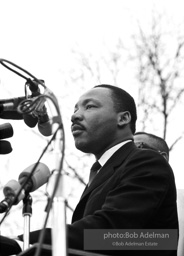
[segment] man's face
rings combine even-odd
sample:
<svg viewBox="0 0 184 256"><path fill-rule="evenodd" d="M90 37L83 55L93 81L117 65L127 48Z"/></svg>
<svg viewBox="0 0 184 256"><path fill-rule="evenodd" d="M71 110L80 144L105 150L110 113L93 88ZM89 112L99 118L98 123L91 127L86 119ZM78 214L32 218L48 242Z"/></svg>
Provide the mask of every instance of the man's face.
<svg viewBox="0 0 184 256"><path fill-rule="evenodd" d="M74 114L72 116L72 125L71 129L75 142L75 146L80 150L87 153L92 153L99 157L102 154L116 142L117 138L117 133L118 127L117 123L118 117L117 119L118 114L116 113L114 108L114 104L111 98L111 90L106 88L94 88L89 91L80 97L79 100L75 106Z"/></svg>

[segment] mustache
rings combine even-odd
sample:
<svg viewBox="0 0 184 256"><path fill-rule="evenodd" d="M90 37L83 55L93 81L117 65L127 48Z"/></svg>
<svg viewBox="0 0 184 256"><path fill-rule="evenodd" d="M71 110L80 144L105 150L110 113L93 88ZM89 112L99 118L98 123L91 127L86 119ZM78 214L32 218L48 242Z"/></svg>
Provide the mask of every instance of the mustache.
<svg viewBox="0 0 184 256"><path fill-rule="evenodd" d="M73 121L71 127L72 130L76 128L85 129L85 126L80 123L79 121Z"/></svg>

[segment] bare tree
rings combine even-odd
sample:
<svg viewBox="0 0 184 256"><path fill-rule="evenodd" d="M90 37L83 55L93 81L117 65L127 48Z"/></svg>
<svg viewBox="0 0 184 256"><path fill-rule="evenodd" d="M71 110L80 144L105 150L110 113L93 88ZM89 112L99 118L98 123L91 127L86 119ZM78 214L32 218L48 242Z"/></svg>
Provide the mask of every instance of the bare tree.
<svg viewBox="0 0 184 256"><path fill-rule="evenodd" d="M137 77L140 83L139 92L139 99L138 106L142 116L142 125L143 131L150 122L152 125L156 118L162 128L162 137L166 139L169 127L169 118L181 101L184 90L182 83L184 63L183 59L184 55L184 35L181 36L177 30L177 34L173 34L171 26L166 26L170 28L163 31L162 24L168 22L167 16L153 11L150 31L146 31L139 23L139 34L133 37L136 48L136 54L133 60L137 59L138 67ZM174 146L182 137L182 133L176 137L170 148L172 150Z"/></svg>
<svg viewBox="0 0 184 256"><path fill-rule="evenodd" d="M119 76L123 74L123 72L125 72L122 67L126 64L127 58L127 52L123 43L123 40L119 38L116 44L111 47L104 43L103 47L103 51L100 55L96 56L95 55L94 53L90 53L84 52L78 47L72 50L73 53L75 57L78 62L78 66L77 68L81 74L77 76L77 80L81 82L82 81L86 81L86 79L90 78L90 83L92 83L97 84L107 80L118 86L118 85L120 78ZM73 77L74 81L76 82L76 78Z"/></svg>

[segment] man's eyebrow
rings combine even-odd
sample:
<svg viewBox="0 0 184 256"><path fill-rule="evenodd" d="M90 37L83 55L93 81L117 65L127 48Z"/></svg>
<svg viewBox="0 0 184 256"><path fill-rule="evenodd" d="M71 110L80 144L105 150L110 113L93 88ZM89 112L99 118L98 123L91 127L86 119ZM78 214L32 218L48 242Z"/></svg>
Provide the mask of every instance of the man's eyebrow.
<svg viewBox="0 0 184 256"><path fill-rule="evenodd" d="M91 101L96 102L94 103L98 103L101 102L97 99L91 98L87 98L89 99L86 99L82 101L82 105L84 105ZM79 102L75 104L74 108L75 108L79 107L77 106L80 105L80 100Z"/></svg>
<svg viewBox="0 0 184 256"><path fill-rule="evenodd" d="M85 99L83 102L84 105L89 102L91 101L95 102L99 102L99 100L97 99L91 98L87 98L89 99Z"/></svg>

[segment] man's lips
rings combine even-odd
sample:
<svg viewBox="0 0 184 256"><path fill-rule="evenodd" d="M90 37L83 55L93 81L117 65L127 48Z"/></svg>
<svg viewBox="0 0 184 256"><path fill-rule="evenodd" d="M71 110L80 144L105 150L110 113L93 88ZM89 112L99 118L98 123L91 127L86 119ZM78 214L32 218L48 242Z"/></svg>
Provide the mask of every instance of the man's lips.
<svg viewBox="0 0 184 256"><path fill-rule="evenodd" d="M81 133L81 132L85 130L84 126L77 124L73 124L71 128L73 135L77 135Z"/></svg>

